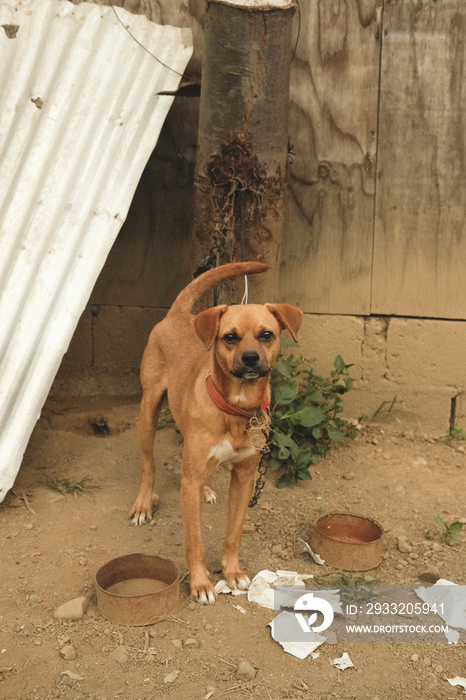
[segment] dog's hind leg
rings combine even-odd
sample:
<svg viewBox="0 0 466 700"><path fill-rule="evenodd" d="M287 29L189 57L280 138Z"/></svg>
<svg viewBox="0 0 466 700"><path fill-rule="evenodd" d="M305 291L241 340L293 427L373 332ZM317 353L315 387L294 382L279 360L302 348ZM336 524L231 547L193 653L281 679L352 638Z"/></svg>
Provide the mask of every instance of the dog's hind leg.
<svg viewBox="0 0 466 700"><path fill-rule="evenodd" d="M204 502L212 504L216 503L217 499L217 495L207 484L203 486L203 494Z"/></svg>
<svg viewBox="0 0 466 700"><path fill-rule="evenodd" d="M140 486L138 495L131 509L129 516L135 525L141 525L150 520L154 509L159 499L154 490L155 472L155 465L153 455L153 445L159 417L165 394L164 383L158 382L144 390L140 411L138 430L140 443L143 455Z"/></svg>

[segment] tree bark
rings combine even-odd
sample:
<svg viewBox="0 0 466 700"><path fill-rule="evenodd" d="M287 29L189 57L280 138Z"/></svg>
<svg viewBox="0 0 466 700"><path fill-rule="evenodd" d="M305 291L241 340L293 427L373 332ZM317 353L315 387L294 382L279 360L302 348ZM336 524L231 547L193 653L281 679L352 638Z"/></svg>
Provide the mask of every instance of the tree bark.
<svg viewBox="0 0 466 700"><path fill-rule="evenodd" d="M196 195L193 237L193 260L198 266L203 259L206 265L242 260L259 260L271 266L273 271L252 280L252 287L256 301L275 300L278 260L283 225L288 153L288 113L292 18L295 10L295 0L271 0L262 4L255 0L209 0L206 13L198 143L195 179ZM224 294L222 301L232 301L232 291Z"/></svg>

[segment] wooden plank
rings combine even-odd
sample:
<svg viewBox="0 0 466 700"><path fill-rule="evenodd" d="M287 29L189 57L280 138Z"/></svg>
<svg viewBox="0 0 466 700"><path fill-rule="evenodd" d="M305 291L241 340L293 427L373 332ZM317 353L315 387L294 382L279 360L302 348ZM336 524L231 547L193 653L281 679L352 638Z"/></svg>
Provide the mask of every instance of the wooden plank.
<svg viewBox="0 0 466 700"><path fill-rule="evenodd" d="M384 13L384 36L382 60L379 147L372 304L372 313L444 318L466 318L466 276L464 272L466 259L466 89L465 74L466 52L466 3L462 0L425 0L418 2L386 3Z"/></svg>
<svg viewBox="0 0 466 700"><path fill-rule="evenodd" d="M288 300L297 303L307 312L362 314L369 313L372 251L380 41L381 6L378 0L349 0L342 2L316 0L310 3L301 3L301 22L299 44L292 65L290 121L290 138L295 154L290 168L287 213L283 243L281 269L281 295Z"/></svg>

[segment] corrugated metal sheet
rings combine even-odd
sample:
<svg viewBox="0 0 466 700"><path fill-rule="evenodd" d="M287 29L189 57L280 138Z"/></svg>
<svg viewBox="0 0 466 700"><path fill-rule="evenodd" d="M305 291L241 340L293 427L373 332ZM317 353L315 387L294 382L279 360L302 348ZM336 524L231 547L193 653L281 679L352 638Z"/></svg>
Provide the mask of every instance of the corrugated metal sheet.
<svg viewBox="0 0 466 700"><path fill-rule="evenodd" d="M175 90L192 52L190 30L156 25L140 15L87 3L74 5L64 0L3 1L0 5L0 444L0 503L15 480L26 445L67 347L109 251L126 216L141 173L155 145L173 98L155 95L162 90ZM165 67L141 48L117 19L115 11L137 40L173 71Z"/></svg>

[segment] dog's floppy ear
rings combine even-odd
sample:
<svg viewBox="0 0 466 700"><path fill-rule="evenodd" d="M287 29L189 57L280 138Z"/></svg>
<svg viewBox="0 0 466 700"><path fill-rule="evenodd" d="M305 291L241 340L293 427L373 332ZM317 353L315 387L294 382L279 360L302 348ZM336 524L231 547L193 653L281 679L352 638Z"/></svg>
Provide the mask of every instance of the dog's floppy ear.
<svg viewBox="0 0 466 700"><path fill-rule="evenodd" d="M266 303L265 306L277 319L280 325L282 330L288 329L294 341L297 342L297 333L301 325L303 317L303 312L298 308L292 305L284 303L274 304Z"/></svg>
<svg viewBox="0 0 466 700"><path fill-rule="evenodd" d="M206 310L195 316L193 320L195 330L198 335L208 351L210 350L218 333L220 318L228 307L225 305L220 305Z"/></svg>

